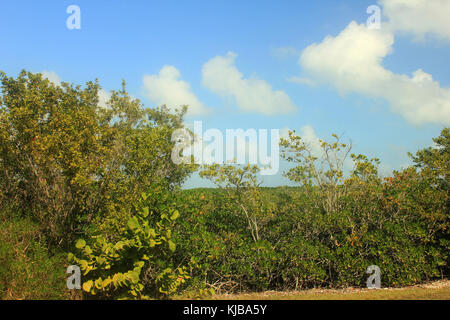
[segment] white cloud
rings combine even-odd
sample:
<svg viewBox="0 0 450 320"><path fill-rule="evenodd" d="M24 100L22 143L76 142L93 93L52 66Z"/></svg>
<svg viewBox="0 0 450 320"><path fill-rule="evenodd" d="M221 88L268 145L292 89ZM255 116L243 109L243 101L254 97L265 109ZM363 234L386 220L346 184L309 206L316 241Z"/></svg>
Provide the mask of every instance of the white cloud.
<svg viewBox="0 0 450 320"><path fill-rule="evenodd" d="M322 141L325 141L329 143L334 142L334 138L325 139L318 137L314 129L311 125L306 125L302 127L301 126L300 130L295 132L293 136L300 136L302 140L305 144L312 156L316 157L318 159L316 164L318 165L321 163L323 167L322 169L326 168L327 165L325 159L326 154L322 146ZM338 157L340 162L344 159L343 163L341 163L344 173L348 175L350 171L354 169L354 162L348 154L344 160L345 148L337 152ZM289 139L289 131L293 131L286 127L281 129L280 130L280 138ZM347 142L347 146L351 145ZM341 143L345 143L343 140Z"/></svg>
<svg viewBox="0 0 450 320"><path fill-rule="evenodd" d="M301 127L299 135L302 139L311 149L311 153L316 156L319 157L322 155L323 151L319 137L316 134L312 126L308 125Z"/></svg>
<svg viewBox="0 0 450 320"><path fill-rule="evenodd" d="M160 105L164 104L173 109L179 108L184 105L188 105L188 116L208 114L208 110L203 103L199 101L199 100L192 91L190 85L186 82L180 79L181 75L179 71L173 66L165 65L157 75L146 75L143 77L144 91L144 95L151 101Z"/></svg>
<svg viewBox="0 0 450 320"><path fill-rule="evenodd" d="M290 131L292 130L288 127L284 127L280 129L280 138L288 139L289 137L289 131Z"/></svg>
<svg viewBox="0 0 450 320"><path fill-rule="evenodd" d="M392 112L399 114L413 124L434 123L446 125L450 124L450 89L441 87L438 81L433 80L432 75L419 69L413 73L412 77L402 74L396 74L382 66L382 59L392 52L392 46L394 42L394 35L385 29L371 30L364 25L359 25L355 22L351 22L337 37L327 36L320 44L312 44L302 52L299 63L305 72L319 82L331 84L338 89L341 93L354 92L372 97L385 98L390 104Z"/></svg>
<svg viewBox="0 0 450 320"><path fill-rule="evenodd" d="M45 71L42 71L43 78L45 78L57 86L61 86L62 81L61 77L55 72L53 71L49 71L43 70ZM111 98L111 94L103 89L100 89L98 93L99 102L99 106L103 108L110 108L107 104L110 98Z"/></svg>
<svg viewBox="0 0 450 320"><path fill-rule="evenodd" d="M418 39L425 39L426 36L433 36L444 39L450 40L450 0L378 0L383 7L383 14L389 19L388 26L395 32L400 32L411 33Z"/></svg>
<svg viewBox="0 0 450 320"><path fill-rule="evenodd" d="M100 89L98 93L98 96L99 100L98 105L102 108L107 109L109 108L108 101L110 100L111 96L112 95L108 92L102 89Z"/></svg>
<svg viewBox="0 0 450 320"><path fill-rule="evenodd" d="M294 136L300 136L302 140L310 150L311 154L316 157L320 158L323 154L323 150L321 146L320 138L316 134L314 128L310 125L302 126L298 132L297 130L294 132ZM283 127L285 128L280 129L280 138L289 140L289 131L294 131L288 127Z"/></svg>
<svg viewBox="0 0 450 320"><path fill-rule="evenodd" d="M50 71L44 70L42 73L43 78L45 78L49 80L49 81L57 86L60 86L61 84L61 79L59 75L55 72L54 71Z"/></svg>
<svg viewBox="0 0 450 320"><path fill-rule="evenodd" d="M285 92L278 90L274 91L270 85L265 80L253 78L244 79L242 73L238 70L234 64L236 54L232 52L228 52L225 56L218 56L205 63L202 69L203 85L213 92L222 96L228 96L234 98L237 104L238 108L246 112L250 112L261 113L266 115L287 114L295 111L296 107Z"/></svg>

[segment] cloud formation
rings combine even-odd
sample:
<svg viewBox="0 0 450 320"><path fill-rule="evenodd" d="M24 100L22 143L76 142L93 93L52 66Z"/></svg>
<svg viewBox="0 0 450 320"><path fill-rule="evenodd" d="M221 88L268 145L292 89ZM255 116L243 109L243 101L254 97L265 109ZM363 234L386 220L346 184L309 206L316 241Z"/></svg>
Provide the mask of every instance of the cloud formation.
<svg viewBox="0 0 450 320"><path fill-rule="evenodd" d="M218 56L206 62L202 68L202 79L203 85L214 93L226 97L232 97L235 101L239 109L245 112L260 113L265 115L288 114L296 111L296 107L286 93L280 90L273 90L270 84L261 79L251 78L246 79L234 64L237 55L233 52L229 52L224 56Z"/></svg>
<svg viewBox="0 0 450 320"><path fill-rule="evenodd" d="M56 73L57 72L45 70L41 72L43 77L47 79L52 83L57 86L61 86L62 81L61 77ZM111 94L103 89L100 89L98 93L98 98L99 100L98 105L102 108L109 108L108 104L107 104L111 97Z"/></svg>
<svg viewBox="0 0 450 320"><path fill-rule="evenodd" d="M45 78L49 80L49 81L57 86L60 86L61 84L61 79L59 75L55 72L53 71L49 71L45 70L41 72L44 79Z"/></svg>
<svg viewBox="0 0 450 320"><path fill-rule="evenodd" d="M388 25L391 30L395 32L403 32L413 34L416 39L422 40L429 36L450 40L450 1L446 0L378 0L383 7L383 13L388 19Z"/></svg>
<svg viewBox="0 0 450 320"><path fill-rule="evenodd" d="M159 105L165 104L168 107L172 109L178 109L184 105L188 105L188 116L199 115L203 115L208 113L208 109L206 107L196 96L192 91L190 85L186 82L180 79L182 74L173 66L166 65L160 70L159 74L153 75L146 75L143 77L144 95L151 101Z"/></svg>
<svg viewBox="0 0 450 320"><path fill-rule="evenodd" d="M382 62L385 57L392 52L392 47L394 43L394 36L391 32L384 28L377 30L370 30L364 25L359 25L353 21L339 34L335 37L327 36L321 43L313 44L303 50L299 62L304 72L318 82L330 84L342 93L354 92L376 98L384 98L390 103L391 111L402 116L408 121L415 124L433 123L446 125L450 124L450 89L441 87L438 81L433 80L433 76L420 69L414 72L412 76L394 73L383 66Z"/></svg>

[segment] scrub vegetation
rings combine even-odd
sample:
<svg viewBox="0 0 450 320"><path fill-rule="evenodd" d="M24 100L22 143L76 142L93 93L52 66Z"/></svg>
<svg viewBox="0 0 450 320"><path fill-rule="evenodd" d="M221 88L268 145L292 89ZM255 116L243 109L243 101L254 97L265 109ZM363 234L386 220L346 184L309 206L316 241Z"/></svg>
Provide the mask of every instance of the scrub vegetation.
<svg viewBox="0 0 450 320"><path fill-rule="evenodd" d="M335 134L321 144L321 151L317 154L294 132L280 142L282 157L292 165L285 175L296 187L262 188L258 166L228 164L203 166L172 163L171 156L173 146L172 133L182 127L187 107L174 112L167 107L147 108L127 94L125 82L120 90L113 92L106 107L99 107L99 84L91 81L82 87L66 83L56 86L38 74L23 71L16 79L1 73L0 120L0 299L167 299L179 297L198 298L272 290L289 292L315 288L334 289L365 286L368 266L379 265L383 287L401 287L419 284L448 277L449 231L450 131L447 127L424 149L410 155L414 165L383 178L378 172L379 160L352 153L351 146ZM195 171L216 184L218 188L182 190L182 183ZM80 266L82 273L82 290L66 289L66 268L70 265ZM381 292L361 293L362 297L401 298L400 291L393 291L395 296ZM315 297L294 294L283 298ZM350 160L353 164L352 170L343 169Z"/></svg>

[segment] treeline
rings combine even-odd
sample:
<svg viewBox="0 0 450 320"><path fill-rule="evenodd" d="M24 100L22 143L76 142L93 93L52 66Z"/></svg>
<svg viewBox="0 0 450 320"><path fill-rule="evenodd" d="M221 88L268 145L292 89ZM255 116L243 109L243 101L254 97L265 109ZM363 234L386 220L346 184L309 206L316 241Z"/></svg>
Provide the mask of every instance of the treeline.
<svg viewBox="0 0 450 320"><path fill-rule="evenodd" d="M410 155L415 165L382 179L378 173L379 160L351 153L351 145L344 143L334 134L330 142L321 141L320 150L313 149L294 132L280 142L283 159L293 164L284 176L298 184L297 188L260 188L259 167L228 164L204 166L172 164L171 154L174 143L171 133L182 127L186 107L173 113L166 107L147 109L128 95L124 83L121 90L113 92L107 106L99 107L99 83L90 81L84 88L66 83L56 86L38 74L22 72L16 79L1 73L0 119L0 201L3 227L0 236L0 262L0 277L0 298L67 298L75 295L64 289L67 265L78 265L82 272L82 297L98 299L134 298L165 298L179 295L196 297L218 292L285 290L319 287L364 286L368 276L365 272L369 265L380 266L382 286L403 286L448 276L449 228L449 192L450 132L446 127L431 147ZM217 185L217 189L180 190L180 186L195 170ZM20 254L23 268L31 268L26 279L16 262Z"/></svg>

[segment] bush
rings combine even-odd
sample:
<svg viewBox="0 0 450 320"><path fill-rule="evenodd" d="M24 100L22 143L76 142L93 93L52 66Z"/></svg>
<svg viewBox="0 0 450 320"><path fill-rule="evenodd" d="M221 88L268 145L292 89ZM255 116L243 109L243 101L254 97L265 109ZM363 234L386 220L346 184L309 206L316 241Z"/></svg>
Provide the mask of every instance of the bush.
<svg viewBox="0 0 450 320"><path fill-rule="evenodd" d="M66 269L67 265L65 257L66 255L62 253L51 253L47 248L45 239L40 235L38 226L27 218L19 218L7 210L0 211L0 223L2 227L0 229L0 299L67 299L71 296L66 288Z"/></svg>
<svg viewBox="0 0 450 320"><path fill-rule="evenodd" d="M156 205L161 194L156 191L150 194L142 194L142 199L133 212L129 217L127 224L117 241L108 240L107 235L101 234L94 236L87 241L80 239L76 242L77 254L69 253L69 260L79 266L83 273L83 281L82 288L88 298L121 299L138 299L163 298L177 293L180 287L190 278L189 274L190 270L186 266L174 265L172 257L177 247L172 240L172 226L179 215L179 211L168 208L163 204Z"/></svg>
<svg viewBox="0 0 450 320"><path fill-rule="evenodd" d="M174 113L164 106L156 109L143 108L139 100L130 99L123 82L122 90L112 92L106 108L99 105L98 93L100 89L99 83L88 82L84 88L66 83L56 86L40 75L23 71L16 79L0 73L1 86L0 109L0 205L5 204L31 215L52 245L69 245L92 224L102 220L105 214L127 212L131 209L130 204L137 200L141 192L158 180L164 180L168 188L178 186L188 177L194 167L190 165L175 165L171 160L171 153L174 142L170 139L174 130L181 128L186 108Z"/></svg>

